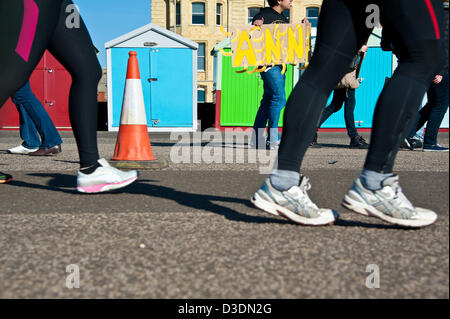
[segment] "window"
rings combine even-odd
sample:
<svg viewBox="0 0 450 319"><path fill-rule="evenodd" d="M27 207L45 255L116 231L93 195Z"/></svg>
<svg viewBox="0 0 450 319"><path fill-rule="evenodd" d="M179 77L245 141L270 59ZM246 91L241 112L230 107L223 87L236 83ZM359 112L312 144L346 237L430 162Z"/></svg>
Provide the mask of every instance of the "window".
<svg viewBox="0 0 450 319"><path fill-rule="evenodd" d="M198 2L196 3L192 3L192 24L203 25L205 24L205 3L202 3Z"/></svg>
<svg viewBox="0 0 450 319"><path fill-rule="evenodd" d="M223 8L222 4L217 4L216 7L216 24L218 25L222 25L222 6Z"/></svg>
<svg viewBox="0 0 450 319"><path fill-rule="evenodd" d="M176 24L177 26L181 25L181 6L180 2L177 2L176 5Z"/></svg>
<svg viewBox="0 0 450 319"><path fill-rule="evenodd" d="M205 70L206 60L206 50L205 43L199 43L198 52L198 59L197 64L198 62L197 70L199 71L203 71Z"/></svg>
<svg viewBox="0 0 450 319"><path fill-rule="evenodd" d="M205 88L203 87L199 87L197 92L198 96L197 97L197 101L200 103L204 103L206 100L205 92Z"/></svg>
<svg viewBox="0 0 450 319"><path fill-rule="evenodd" d="M282 12L282 13L286 18L289 24L290 22L290 10L286 10Z"/></svg>
<svg viewBox="0 0 450 319"><path fill-rule="evenodd" d="M306 9L306 14L307 18L311 24L313 28L317 28L319 15L319 8L315 7L310 7Z"/></svg>
<svg viewBox="0 0 450 319"><path fill-rule="evenodd" d="M254 17L260 12L261 8L257 7L250 7L252 8L248 8L248 24L251 25Z"/></svg>

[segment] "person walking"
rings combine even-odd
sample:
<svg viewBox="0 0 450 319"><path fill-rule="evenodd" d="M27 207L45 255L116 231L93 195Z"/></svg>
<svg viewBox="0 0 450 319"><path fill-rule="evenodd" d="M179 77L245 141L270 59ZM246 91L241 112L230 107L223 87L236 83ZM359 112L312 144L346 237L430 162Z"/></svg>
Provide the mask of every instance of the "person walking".
<svg viewBox="0 0 450 319"><path fill-rule="evenodd" d="M23 141L21 145L8 149L8 153L13 154L36 156L42 156L50 154L57 154L62 152L61 144L62 140L56 128L47 112L41 103L32 92L29 80L26 84L12 95L12 101L14 102L19 113L20 121L20 135Z"/></svg>
<svg viewBox="0 0 450 319"><path fill-rule="evenodd" d="M426 124L426 128L424 136L423 147L423 151L428 152L448 152L449 149L438 144L437 139L439 129L449 106L449 21L449 3L448 0L443 2L444 12L444 28L443 36L444 40L443 43L446 56L445 64L442 70L435 76L431 85L427 92L427 104L419 111L417 119L408 137L406 137L405 142L411 150L418 146L415 138L416 132Z"/></svg>
<svg viewBox="0 0 450 319"><path fill-rule="evenodd" d="M437 218L436 213L427 209L416 207L408 200L399 183L399 177L393 173L394 162L400 145L410 128L409 124L416 114L423 97L435 75L444 63L444 56L441 49L442 39L440 28L443 20L442 0L358 0L324 0L319 18L317 44L309 66L295 87L287 103L284 119L285 125L278 154L278 166L251 198L251 202L258 208L268 213L287 218L296 223L316 226L332 224L338 217L336 210L319 208L309 197L308 190L312 187L308 178L300 174L300 168L307 149L315 134L321 113L331 92L346 72L354 56L362 45L367 41L375 25L367 24L367 7L375 4L379 11L383 27L390 29L395 36L393 41L400 58L400 64L378 98L374 114L371 141L362 172L344 196L342 205L356 213L381 219L389 223L406 227L422 227L433 224Z"/></svg>
<svg viewBox="0 0 450 319"><path fill-rule="evenodd" d="M350 139L349 148L368 149L369 146L363 137L359 135L355 125L354 114L356 103L355 88L349 87L342 87L334 89L333 98L330 104L324 110L321 117L319 127L320 128L327 119L333 114L339 111L344 104L344 115L347 132ZM361 81L358 77L362 62L367 51L368 48L365 44L360 50L351 63L348 73L351 77L355 73L354 82ZM317 132L316 134L312 145L317 144Z"/></svg>
<svg viewBox="0 0 450 319"><path fill-rule="evenodd" d="M279 143L278 123L279 123L280 114L286 103L285 82L286 78L282 71L282 65L274 65L276 66L266 68L266 70L260 73L264 84L264 93L254 122L252 144L257 148L265 147L269 149L275 148ZM268 2L270 7L263 8L253 19L252 25L260 26L263 24L284 24L288 22L287 18L282 14L285 10L289 10L292 6L293 0L269 0ZM264 133L266 129L266 124L268 127L268 136L265 141Z"/></svg>
<svg viewBox="0 0 450 319"><path fill-rule="evenodd" d="M85 193L92 193L103 192L124 187L135 181L138 177L138 171L122 171L111 167L105 159L99 159L97 140L97 86L102 74L101 70L90 35L75 5L69 0L0 0L0 30L4 31L0 35L0 105L3 105L7 98L21 87L25 85L46 49L68 70L72 78L72 83L69 98L69 114L78 149L80 161L80 170L77 175L77 191ZM73 25L67 23L69 14L76 17L79 23ZM3 178L7 181L12 179Z"/></svg>

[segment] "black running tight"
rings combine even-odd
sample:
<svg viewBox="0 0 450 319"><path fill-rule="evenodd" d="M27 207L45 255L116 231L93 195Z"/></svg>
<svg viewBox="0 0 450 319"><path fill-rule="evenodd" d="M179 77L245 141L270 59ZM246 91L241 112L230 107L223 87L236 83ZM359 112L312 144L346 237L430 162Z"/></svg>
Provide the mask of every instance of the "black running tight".
<svg viewBox="0 0 450 319"><path fill-rule="evenodd" d="M84 23L81 18L78 28L73 22L74 7L66 7L74 4L69 0L0 0L0 106L4 104L8 97L25 84L47 48L70 73L72 77L72 84L69 97L69 111L71 123L78 147L81 167L87 167L95 164L99 157L97 145L97 87L101 74L101 70L92 41Z"/></svg>
<svg viewBox="0 0 450 319"><path fill-rule="evenodd" d="M400 56L401 63L390 80L381 93L376 105L373 121L373 129L370 148L366 159L365 168L376 172L391 173L398 147L410 128L421 101L433 78L443 63L443 53L439 49L440 34L439 27L443 17L442 0L324 0L319 20L317 43L310 65L293 91L287 103L284 119L284 129L279 152L278 169L298 172L308 146L312 140L318 126L321 114L328 98L337 83L348 70L348 66L359 49L367 40L372 31L365 23L369 13L365 13L368 5L377 4L381 14L381 24L392 33L396 50Z"/></svg>

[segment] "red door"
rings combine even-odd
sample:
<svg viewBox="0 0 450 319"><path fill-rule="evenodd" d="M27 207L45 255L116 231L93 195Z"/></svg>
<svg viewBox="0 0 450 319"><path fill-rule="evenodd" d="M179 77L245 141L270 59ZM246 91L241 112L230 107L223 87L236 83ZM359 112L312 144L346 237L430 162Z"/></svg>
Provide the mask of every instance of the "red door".
<svg viewBox="0 0 450 319"><path fill-rule="evenodd" d="M34 71L30 78L31 87L34 94L39 99L53 121L58 130L70 130L71 128L68 111L68 100L71 83L71 76L57 60L48 52L46 52ZM15 106L9 98L8 100L0 110L0 130L19 130L19 116Z"/></svg>

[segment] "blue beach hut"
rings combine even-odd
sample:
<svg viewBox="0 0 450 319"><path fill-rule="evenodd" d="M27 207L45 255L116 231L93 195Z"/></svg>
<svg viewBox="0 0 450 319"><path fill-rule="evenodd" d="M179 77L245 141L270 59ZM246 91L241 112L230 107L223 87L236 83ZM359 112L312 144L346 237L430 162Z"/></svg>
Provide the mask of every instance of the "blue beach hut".
<svg viewBox="0 0 450 319"><path fill-rule="evenodd" d="M179 35L153 24L149 24L110 41L105 44L107 60L108 123L108 131L118 131L120 124L120 119L126 76L129 51L136 51L138 59L142 84L147 122L149 132L197 131L197 56L198 44Z"/></svg>

